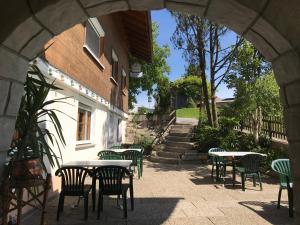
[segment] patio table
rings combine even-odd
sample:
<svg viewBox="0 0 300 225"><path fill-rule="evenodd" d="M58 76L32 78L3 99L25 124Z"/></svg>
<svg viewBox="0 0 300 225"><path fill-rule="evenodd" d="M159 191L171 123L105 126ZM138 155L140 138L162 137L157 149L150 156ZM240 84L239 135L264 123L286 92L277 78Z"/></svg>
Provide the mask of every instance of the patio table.
<svg viewBox="0 0 300 225"><path fill-rule="evenodd" d="M254 152L250 152L234 151L226 151L224 152L210 152L209 154L210 156L225 157L230 158L232 162L233 172L233 186L235 185L236 177L236 158L239 158L244 156L248 154L258 154L263 156L266 157L266 154L258 153ZM216 163L216 172L217 180L219 180L219 165L220 164Z"/></svg>
<svg viewBox="0 0 300 225"><path fill-rule="evenodd" d="M122 148L120 149L105 149L102 151L106 150L113 151L119 153L121 153L128 150L132 150L141 152L143 150L139 148Z"/></svg>
<svg viewBox="0 0 300 225"><path fill-rule="evenodd" d="M132 160L79 160L77 161L71 161L63 164L62 166L74 166L91 167L96 167L113 165L114 166L120 166L128 168L132 162Z"/></svg>

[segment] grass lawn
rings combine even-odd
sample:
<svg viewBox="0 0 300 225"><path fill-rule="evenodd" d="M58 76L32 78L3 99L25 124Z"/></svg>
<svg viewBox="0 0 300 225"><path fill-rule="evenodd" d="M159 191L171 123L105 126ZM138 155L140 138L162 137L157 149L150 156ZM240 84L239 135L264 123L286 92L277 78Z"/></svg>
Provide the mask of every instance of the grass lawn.
<svg viewBox="0 0 300 225"><path fill-rule="evenodd" d="M199 117L199 108L180 108L182 109L177 109L176 111L176 115L177 117L186 118L194 118L198 119Z"/></svg>

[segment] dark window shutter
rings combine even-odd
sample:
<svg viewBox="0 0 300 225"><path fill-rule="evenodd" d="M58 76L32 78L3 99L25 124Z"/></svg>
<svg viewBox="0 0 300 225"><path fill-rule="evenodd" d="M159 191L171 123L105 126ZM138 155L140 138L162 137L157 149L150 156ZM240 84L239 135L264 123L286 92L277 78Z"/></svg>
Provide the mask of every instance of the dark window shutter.
<svg viewBox="0 0 300 225"><path fill-rule="evenodd" d="M95 31L92 26L88 21L86 24L86 39L85 43L89 49L95 55L93 56L99 57L100 53L100 39L98 35Z"/></svg>

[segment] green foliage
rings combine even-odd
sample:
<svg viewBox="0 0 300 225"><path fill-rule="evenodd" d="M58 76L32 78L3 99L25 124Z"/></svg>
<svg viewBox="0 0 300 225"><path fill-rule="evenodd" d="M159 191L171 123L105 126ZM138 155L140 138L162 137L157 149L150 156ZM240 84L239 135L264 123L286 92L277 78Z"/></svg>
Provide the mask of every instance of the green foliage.
<svg viewBox="0 0 300 225"><path fill-rule="evenodd" d="M46 156L49 161L51 166L59 165L58 157L52 149L51 145L57 145L60 152L60 144L65 145L65 140L62 131L63 129L56 114L58 112L63 113L56 109L52 109L51 105L55 103L61 103L64 98L59 99L47 100L46 99L50 90L62 90L51 83L47 82L44 76L36 65L30 65L24 87L25 93L21 100L20 108L18 114L15 127L16 137L13 141L12 144L13 149L9 153L13 160L20 160L35 157L39 157L43 163L43 157ZM46 121L52 123L56 132L56 136L41 125Z"/></svg>
<svg viewBox="0 0 300 225"><path fill-rule="evenodd" d="M154 115L155 114L151 112L147 112L146 115L147 120L152 120Z"/></svg>
<svg viewBox="0 0 300 225"><path fill-rule="evenodd" d="M268 62L266 62L259 52L248 42L245 40L239 48L233 64L231 68L231 72L226 81L229 87L235 89L235 101L232 105L233 109L232 112L236 112L235 116L242 118L256 113L257 109L261 110L262 114L269 116L275 116L280 114L282 110L281 108L279 94L279 88L275 80L274 75Z"/></svg>
<svg viewBox="0 0 300 225"><path fill-rule="evenodd" d="M192 97L188 97L186 107L189 108L196 108L196 106L197 106Z"/></svg>
<svg viewBox="0 0 300 225"><path fill-rule="evenodd" d="M172 88L177 92L181 94L184 94L188 98L192 98L194 102L199 102L201 97L201 92L202 94L201 87L202 83L200 77L198 76L193 75L189 75L189 76L179 78L172 83Z"/></svg>
<svg viewBox="0 0 300 225"><path fill-rule="evenodd" d="M166 113L169 111L171 103L171 95L170 90L171 86L170 85L169 78L164 76L162 76L157 82L157 87L156 92L154 95L155 100L156 98L156 103L154 112L161 115Z"/></svg>
<svg viewBox="0 0 300 225"><path fill-rule="evenodd" d="M211 148L220 146L221 141L220 136L220 130L217 128L216 128L209 126L204 125L199 127L195 130L195 134L194 138L198 145L201 152L206 152Z"/></svg>
<svg viewBox="0 0 300 225"><path fill-rule="evenodd" d="M153 144L152 146L153 140L153 138L148 136L141 136L137 138L134 141L134 145L139 145L143 147L144 149L144 154L147 155L151 154L152 148L153 150Z"/></svg>
<svg viewBox="0 0 300 225"><path fill-rule="evenodd" d="M147 108L142 106L142 107L139 108L138 111L139 114L146 114L148 110L147 109Z"/></svg>
<svg viewBox="0 0 300 225"><path fill-rule="evenodd" d="M170 68L167 63L167 59L170 55L170 49L168 45L159 46L157 42L158 32L158 24L153 22L152 25L152 39L153 53L152 62L145 62L133 57L130 58L130 63L137 62L141 63L142 67L143 76L140 78L134 78L130 77L129 82L129 108L133 109L133 104L137 102L136 97L142 91L147 91L148 96L155 94L159 88L159 86L164 78L170 73Z"/></svg>
<svg viewBox="0 0 300 225"><path fill-rule="evenodd" d="M234 127L238 126L239 125L239 121L236 118L232 117L220 117L219 119L220 131L223 133L221 134L225 134L225 135L233 131Z"/></svg>

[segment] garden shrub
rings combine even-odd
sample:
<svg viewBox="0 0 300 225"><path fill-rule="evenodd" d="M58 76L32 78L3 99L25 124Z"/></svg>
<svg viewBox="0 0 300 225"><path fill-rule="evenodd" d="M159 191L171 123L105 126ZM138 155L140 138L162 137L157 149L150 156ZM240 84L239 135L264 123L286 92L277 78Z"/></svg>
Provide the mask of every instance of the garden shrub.
<svg viewBox="0 0 300 225"><path fill-rule="evenodd" d="M148 136L141 136L137 138L134 141L134 145L141 145L144 149L144 155L150 155L152 151L153 147L152 145L153 141L153 138Z"/></svg>
<svg viewBox="0 0 300 225"><path fill-rule="evenodd" d="M203 125L201 126L195 130L195 140L197 143L201 152L206 152L211 148L220 146L220 132L218 128L211 127L209 126Z"/></svg>

